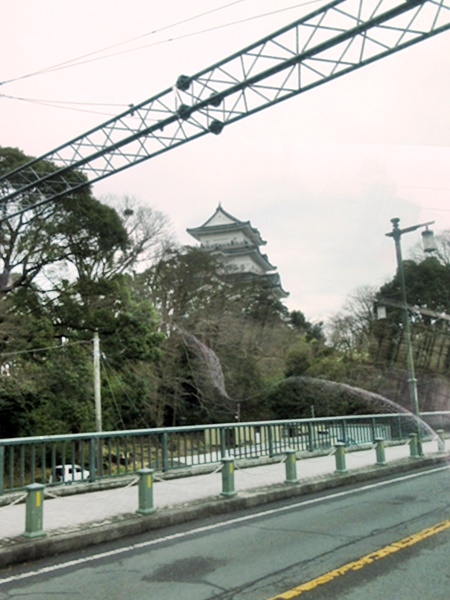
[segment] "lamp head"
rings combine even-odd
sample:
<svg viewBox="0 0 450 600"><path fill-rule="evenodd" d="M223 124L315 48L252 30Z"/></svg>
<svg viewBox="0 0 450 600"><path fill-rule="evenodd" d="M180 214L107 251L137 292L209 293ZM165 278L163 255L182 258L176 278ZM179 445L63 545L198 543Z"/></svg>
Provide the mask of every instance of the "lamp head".
<svg viewBox="0 0 450 600"><path fill-rule="evenodd" d="M433 252L437 250L436 242L435 241L434 234L432 230L428 229L428 225L425 230L422 233L423 246L424 252L429 253Z"/></svg>
<svg viewBox="0 0 450 600"><path fill-rule="evenodd" d="M387 318L387 313L385 304L377 303L375 309L376 307L376 316L377 320L383 320Z"/></svg>

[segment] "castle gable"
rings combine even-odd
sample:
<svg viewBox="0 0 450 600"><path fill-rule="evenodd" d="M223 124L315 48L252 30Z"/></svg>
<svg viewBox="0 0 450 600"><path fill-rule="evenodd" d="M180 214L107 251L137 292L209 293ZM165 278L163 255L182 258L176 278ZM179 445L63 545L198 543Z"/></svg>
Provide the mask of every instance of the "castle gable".
<svg viewBox="0 0 450 600"><path fill-rule="evenodd" d="M241 221L224 210L220 204L214 214L204 223L200 226L195 228L188 228L187 232L191 235L204 246L232 245L239 244L255 246L257 247L266 244L257 229L252 227L249 221Z"/></svg>
<svg viewBox="0 0 450 600"><path fill-rule="evenodd" d="M202 228L218 226L242 224L243 223L228 213L222 208L220 203L215 212L201 227Z"/></svg>

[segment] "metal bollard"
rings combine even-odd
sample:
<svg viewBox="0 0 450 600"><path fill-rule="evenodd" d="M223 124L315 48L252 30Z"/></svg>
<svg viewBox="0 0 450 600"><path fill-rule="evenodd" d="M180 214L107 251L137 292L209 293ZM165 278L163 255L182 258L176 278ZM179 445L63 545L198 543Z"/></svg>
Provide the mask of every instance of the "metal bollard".
<svg viewBox="0 0 450 600"><path fill-rule="evenodd" d="M375 439L376 449L376 464L382 466L380 465L385 465L387 464L385 456L385 451L384 438L377 438Z"/></svg>
<svg viewBox="0 0 450 600"><path fill-rule="evenodd" d="M442 428L436 431L436 432L438 436L438 452L445 452L446 448L445 447L446 443L445 442L445 432Z"/></svg>
<svg viewBox="0 0 450 600"><path fill-rule="evenodd" d="M296 462L296 451L293 449L288 449L284 452L286 452L285 468L286 478L284 483L297 483L298 481L297 477Z"/></svg>
<svg viewBox="0 0 450 600"><path fill-rule="evenodd" d="M336 473L346 473L347 471L346 467L345 448L345 443L341 442L337 442L335 445L336 467Z"/></svg>
<svg viewBox="0 0 450 600"><path fill-rule="evenodd" d="M156 510L153 505L153 477L154 469L144 468L137 471L139 478L138 489L139 487L139 507L137 513L146 515L152 513Z"/></svg>
<svg viewBox="0 0 450 600"><path fill-rule="evenodd" d="M36 538L45 536L46 534L43 530L43 512L44 490L45 486L42 484L34 483L29 485L25 488L27 492L26 503L26 508L25 531L22 535L28 538Z"/></svg>
<svg viewBox="0 0 450 600"><path fill-rule="evenodd" d="M5 450L4 446L0 446L0 495L2 495L4 491L4 468Z"/></svg>
<svg viewBox="0 0 450 600"><path fill-rule="evenodd" d="M410 441L409 439L410 449L410 457L415 458L420 458L418 442L418 437L417 433L410 433L409 435Z"/></svg>
<svg viewBox="0 0 450 600"><path fill-rule="evenodd" d="M222 458L222 490L221 495L226 497L230 497L236 495L234 484L234 457L226 456Z"/></svg>

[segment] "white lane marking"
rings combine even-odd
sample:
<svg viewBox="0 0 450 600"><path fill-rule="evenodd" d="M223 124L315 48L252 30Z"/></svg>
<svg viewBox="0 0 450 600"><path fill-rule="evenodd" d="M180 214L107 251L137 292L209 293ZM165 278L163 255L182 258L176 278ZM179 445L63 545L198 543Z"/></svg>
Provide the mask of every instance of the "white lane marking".
<svg viewBox="0 0 450 600"><path fill-rule="evenodd" d="M196 528L188 531L167 535L162 537L100 553L90 556L52 565L39 569L0 579L0 585L30 578L89 563L141 549L199 534L250 521L260 518L319 503L382 487L396 483L432 474L450 469L449 465L435 468L424 472L410 474L393 479L365 485L359 488L335 493L277 508L271 509L206 526Z"/></svg>

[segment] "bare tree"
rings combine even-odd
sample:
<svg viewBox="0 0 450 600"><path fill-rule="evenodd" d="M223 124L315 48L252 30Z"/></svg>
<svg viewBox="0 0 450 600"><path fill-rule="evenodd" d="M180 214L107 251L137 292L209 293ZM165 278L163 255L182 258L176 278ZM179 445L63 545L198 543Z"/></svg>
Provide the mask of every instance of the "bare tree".
<svg viewBox="0 0 450 600"><path fill-rule="evenodd" d="M116 210L127 232L129 241L127 247L117 252L115 257L113 272L141 271L147 268L159 260L166 254L167 250L175 245L169 217L161 212L149 206L144 205L135 198L131 196L118 197L109 195L101 199Z"/></svg>
<svg viewBox="0 0 450 600"><path fill-rule="evenodd" d="M354 353L362 353L366 351L368 347L371 329L371 325L374 320L374 301L376 293L376 288L369 286L364 286L356 289L354 293L349 296L341 311L332 318L328 328L330 332L329 337L332 344L335 348L351 355Z"/></svg>

